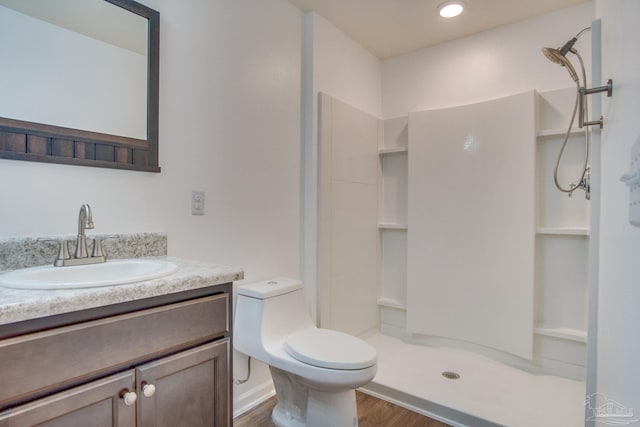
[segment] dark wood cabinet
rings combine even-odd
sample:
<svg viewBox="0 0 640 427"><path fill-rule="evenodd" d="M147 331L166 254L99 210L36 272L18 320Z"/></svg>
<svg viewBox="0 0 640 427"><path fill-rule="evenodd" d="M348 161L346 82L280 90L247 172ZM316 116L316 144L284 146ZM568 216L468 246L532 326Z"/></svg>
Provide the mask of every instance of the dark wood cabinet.
<svg viewBox="0 0 640 427"><path fill-rule="evenodd" d="M229 296L227 292L214 295L8 338L0 341L0 427L24 427L36 425L50 427L123 427L155 427L185 425L192 427L223 427L232 425L231 397L230 334Z"/></svg>
<svg viewBox="0 0 640 427"><path fill-rule="evenodd" d="M133 390L135 382L133 369L85 384L0 413L0 427L22 427L26 426L53 427L115 427L135 427L135 405L127 405L120 396L120 390Z"/></svg>
<svg viewBox="0 0 640 427"><path fill-rule="evenodd" d="M143 365L136 369L136 389L140 391L138 406L138 427L208 426L226 426L230 415L230 384L227 380L228 373L229 347L228 339L206 345ZM143 391L151 385L155 390L148 398Z"/></svg>

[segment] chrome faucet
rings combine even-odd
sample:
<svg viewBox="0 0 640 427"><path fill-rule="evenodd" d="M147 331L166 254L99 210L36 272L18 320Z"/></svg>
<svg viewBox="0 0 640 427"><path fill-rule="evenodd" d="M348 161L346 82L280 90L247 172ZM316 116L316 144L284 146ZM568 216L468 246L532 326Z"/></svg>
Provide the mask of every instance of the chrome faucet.
<svg viewBox="0 0 640 427"><path fill-rule="evenodd" d="M68 243L67 239L60 242L60 247L58 255L53 265L59 267L66 266L85 265L106 262L107 257L104 253L102 246L102 240L107 237L97 237L94 239L92 255L88 256L87 239L85 232L86 229L94 229L91 207L87 204L83 204L80 209L78 219L78 232L76 240L76 245L74 257L69 256Z"/></svg>

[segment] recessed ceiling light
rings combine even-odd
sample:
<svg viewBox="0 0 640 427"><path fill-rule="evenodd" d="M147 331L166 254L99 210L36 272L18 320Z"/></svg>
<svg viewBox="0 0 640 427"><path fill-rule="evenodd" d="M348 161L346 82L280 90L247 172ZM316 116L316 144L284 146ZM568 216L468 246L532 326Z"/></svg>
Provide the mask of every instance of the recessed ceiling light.
<svg viewBox="0 0 640 427"><path fill-rule="evenodd" d="M464 8L464 3L461 1L448 1L443 3L438 6L439 13L441 17L447 18L451 18L459 15L463 12Z"/></svg>

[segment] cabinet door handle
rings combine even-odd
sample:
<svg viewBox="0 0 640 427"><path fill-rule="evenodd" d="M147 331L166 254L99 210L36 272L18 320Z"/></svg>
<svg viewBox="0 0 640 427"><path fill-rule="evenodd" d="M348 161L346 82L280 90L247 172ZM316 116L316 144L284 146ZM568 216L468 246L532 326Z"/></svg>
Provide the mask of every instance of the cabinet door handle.
<svg viewBox="0 0 640 427"><path fill-rule="evenodd" d="M123 399L125 405L129 406L134 405L137 399L137 394L134 392L127 390L129 389L124 389L119 392L119 397Z"/></svg>
<svg viewBox="0 0 640 427"><path fill-rule="evenodd" d="M142 390L145 397L151 397L155 394L156 390L156 389L155 385L151 384L147 384L143 383Z"/></svg>

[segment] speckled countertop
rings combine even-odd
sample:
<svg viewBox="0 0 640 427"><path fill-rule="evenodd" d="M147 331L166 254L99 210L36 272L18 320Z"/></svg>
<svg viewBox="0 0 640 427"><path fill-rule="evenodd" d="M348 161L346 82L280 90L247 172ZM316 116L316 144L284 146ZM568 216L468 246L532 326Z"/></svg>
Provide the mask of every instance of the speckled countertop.
<svg viewBox="0 0 640 427"><path fill-rule="evenodd" d="M178 269L175 273L161 278L123 285L67 290L20 290L0 287L0 325L13 323L32 319L125 302L211 286L243 279L244 274L242 269L207 263L187 260L171 257L152 257L156 259L164 259L178 264Z"/></svg>

